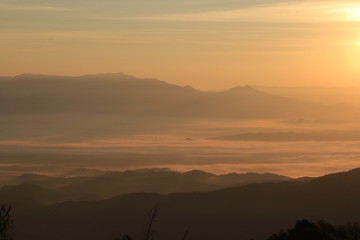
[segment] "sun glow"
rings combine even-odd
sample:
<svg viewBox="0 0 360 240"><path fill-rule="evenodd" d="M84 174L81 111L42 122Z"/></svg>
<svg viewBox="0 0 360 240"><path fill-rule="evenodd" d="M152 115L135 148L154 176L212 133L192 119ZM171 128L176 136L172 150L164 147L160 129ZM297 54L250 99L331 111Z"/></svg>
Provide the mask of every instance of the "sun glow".
<svg viewBox="0 0 360 240"><path fill-rule="evenodd" d="M353 8L349 10L350 15L350 19L354 21L360 21L360 7L356 7L358 8Z"/></svg>

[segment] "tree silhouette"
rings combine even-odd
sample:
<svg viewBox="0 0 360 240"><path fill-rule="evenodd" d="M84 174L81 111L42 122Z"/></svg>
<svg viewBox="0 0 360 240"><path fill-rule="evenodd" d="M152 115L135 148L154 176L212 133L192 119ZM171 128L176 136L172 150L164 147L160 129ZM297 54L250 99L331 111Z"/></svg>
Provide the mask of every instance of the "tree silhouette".
<svg viewBox="0 0 360 240"><path fill-rule="evenodd" d="M303 220L298 220L293 228L287 231L281 230L278 234L274 234L267 240L360 240L360 226L357 224L347 223L349 224L338 226L334 226L330 224L323 221L319 221L318 223L314 223L305 219Z"/></svg>
<svg viewBox="0 0 360 240"><path fill-rule="evenodd" d="M144 233L144 240L154 240L155 238L155 234L154 225L156 222L159 212L160 209L158 205L157 205L148 213L147 220L147 225L146 229ZM116 240L132 240L132 237L126 234L127 235L119 235L121 236L115 239ZM189 232L190 231L186 230L183 235L181 239L183 240L187 240L188 238Z"/></svg>
<svg viewBox="0 0 360 240"><path fill-rule="evenodd" d="M148 213L148 225L145 233L145 237L144 240L153 240L155 235L155 230L153 228L154 224L159 213L159 207L157 204L152 211Z"/></svg>
<svg viewBox="0 0 360 240"><path fill-rule="evenodd" d="M121 236L115 239L116 240L132 240L132 238L128 235L127 234L123 236L119 235Z"/></svg>

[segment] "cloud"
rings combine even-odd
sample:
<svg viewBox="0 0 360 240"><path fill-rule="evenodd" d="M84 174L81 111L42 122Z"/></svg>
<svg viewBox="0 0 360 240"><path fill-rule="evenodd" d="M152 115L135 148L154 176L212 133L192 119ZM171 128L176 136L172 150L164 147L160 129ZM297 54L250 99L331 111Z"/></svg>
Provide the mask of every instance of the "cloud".
<svg viewBox="0 0 360 240"><path fill-rule="evenodd" d="M268 22L355 22L360 21L360 3L352 2L298 2L294 3L286 3L271 5L260 6L245 8L240 8L231 10L217 11L182 13L152 16L146 16L123 18L122 19L132 20L173 21L182 21L187 22L191 21L204 22L229 22L233 21Z"/></svg>
<svg viewBox="0 0 360 240"><path fill-rule="evenodd" d="M137 135L121 138L109 138L77 141L65 138L61 135L23 140L0 140L0 169L10 165L7 156L14 156L11 164L31 168L32 171L41 171L49 165L49 158L51 158L51 168L60 169L69 166L64 163L64 159L71 159L71 167L78 167L87 166L103 168L104 166L123 169L155 167L166 168L182 171L198 169L216 173L243 172L270 172L294 177L309 176L318 176L333 172L348 170L359 167L360 159L359 142L262 142L234 142L200 139L195 139L191 141L186 141L178 135Z"/></svg>
<svg viewBox="0 0 360 240"><path fill-rule="evenodd" d="M0 4L0 11L70 11L71 9L60 7L49 6L43 5L14 5Z"/></svg>

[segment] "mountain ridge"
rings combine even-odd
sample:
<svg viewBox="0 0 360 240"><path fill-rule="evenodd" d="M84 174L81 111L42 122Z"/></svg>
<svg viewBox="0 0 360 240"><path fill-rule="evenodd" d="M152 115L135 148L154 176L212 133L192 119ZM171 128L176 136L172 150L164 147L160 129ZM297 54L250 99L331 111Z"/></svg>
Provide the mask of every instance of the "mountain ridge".
<svg viewBox="0 0 360 240"><path fill-rule="evenodd" d="M349 221L360 222L360 208L358 203L360 199L360 192L356 190L360 187L360 169L355 169L350 171L326 175L306 182L288 181L277 183L258 183L207 192L177 193L164 195L153 193L138 193L123 195L100 201L66 202L32 209L24 212L17 212L15 218L18 225L16 239L23 239L32 240L31 236L35 233L39 235L37 239L46 239L46 236L54 236L59 238L72 240L79 239L114 239L116 234L127 233L135 237L140 236L142 227L146 224L146 213L158 203L160 207L160 215L156 223L157 239L161 240L170 239L174 236L188 229L192 238L213 240L218 239L264 239L279 229L289 228L292 223L298 219L323 220L339 224L343 224Z"/></svg>
<svg viewBox="0 0 360 240"><path fill-rule="evenodd" d="M100 172L96 175L83 175L68 177L55 177L43 175L31 174L25 174L9 180L2 183L2 188L0 188L0 198L7 199L6 188L9 193L13 188L15 192L22 186L25 190L27 185L40 188L45 192L49 190L59 198L41 199L45 202L49 202L69 200L77 201L82 199L95 200L111 198L120 195L138 192L155 192L165 194L177 192L200 192L209 191L226 187L239 186L257 182L265 182L272 181L276 182L281 181L292 180L289 177L267 173L262 174L256 173L246 173L240 174L234 173L217 175L198 170L195 170L183 173L164 169L142 169L138 170L129 170L121 172ZM22 201L16 198L16 194L11 194L11 199Z"/></svg>
<svg viewBox="0 0 360 240"><path fill-rule="evenodd" d="M252 119L299 118L311 117L315 118L325 115L333 115L330 109L334 110L334 105L330 108L326 106L285 97L273 95L259 90L248 85L235 87L221 92L206 92L195 89L190 86L180 86L151 78L139 78L121 73L101 74L77 76L57 76L24 74L0 81L0 113L7 114L16 114L21 113L28 114L78 112L83 113L106 114L115 114L127 116L140 115L168 116L182 118L197 118Z"/></svg>

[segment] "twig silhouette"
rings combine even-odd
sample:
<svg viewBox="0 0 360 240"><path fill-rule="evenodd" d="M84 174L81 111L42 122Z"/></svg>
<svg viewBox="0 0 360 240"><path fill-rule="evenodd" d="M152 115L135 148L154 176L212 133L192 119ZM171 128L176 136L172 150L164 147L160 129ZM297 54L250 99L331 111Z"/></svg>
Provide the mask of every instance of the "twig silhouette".
<svg viewBox="0 0 360 240"><path fill-rule="evenodd" d="M8 233L11 228L12 228L13 222L10 215L11 207L12 206L6 207L5 205L1 205L0 210L0 240L9 240L12 238L8 236Z"/></svg>
<svg viewBox="0 0 360 240"><path fill-rule="evenodd" d="M189 234L189 232L190 231L186 230L182 238L182 240L186 240Z"/></svg>
<svg viewBox="0 0 360 240"><path fill-rule="evenodd" d="M153 230L153 226L157 217L159 213L159 207L157 204L152 211L148 214L148 226L146 231L144 240L154 240L155 230Z"/></svg>

